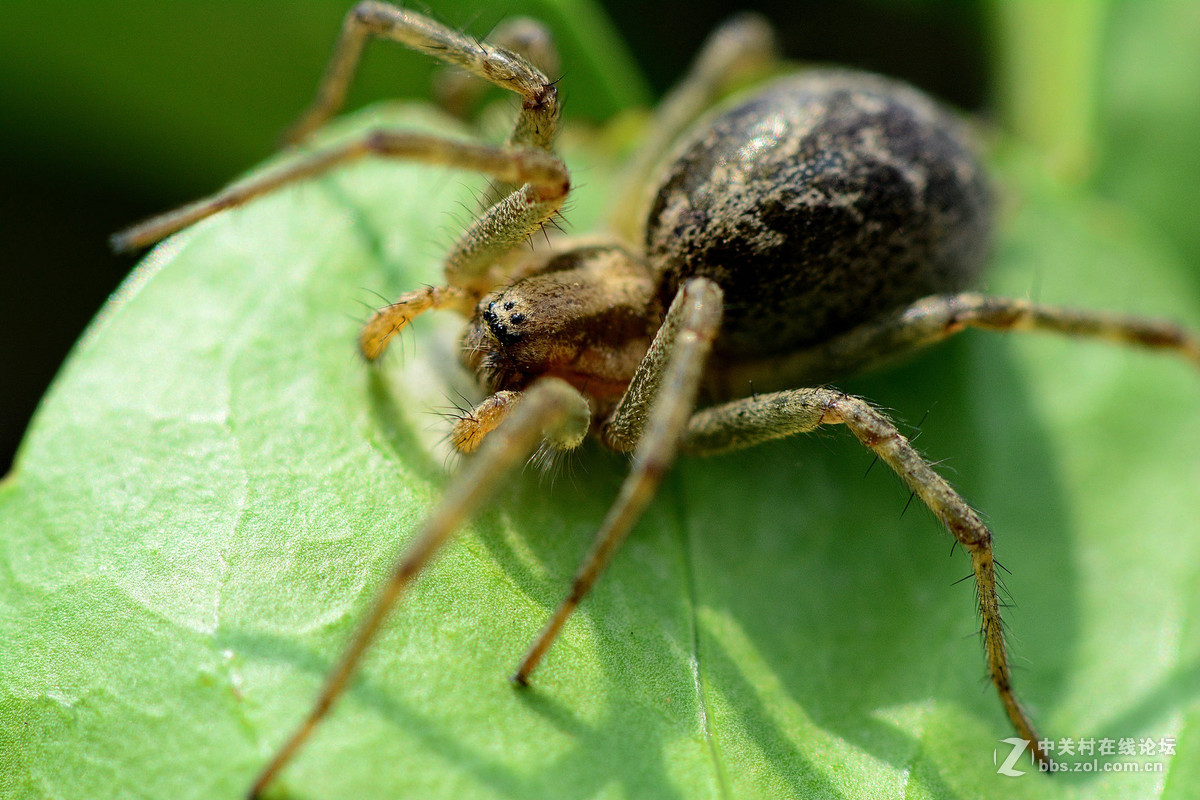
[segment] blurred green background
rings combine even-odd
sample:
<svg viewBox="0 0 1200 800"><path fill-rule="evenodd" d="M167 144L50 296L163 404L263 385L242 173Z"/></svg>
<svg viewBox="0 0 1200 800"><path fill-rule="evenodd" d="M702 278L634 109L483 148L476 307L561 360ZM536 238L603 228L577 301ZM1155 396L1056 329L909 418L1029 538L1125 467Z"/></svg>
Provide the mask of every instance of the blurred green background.
<svg viewBox="0 0 1200 800"><path fill-rule="evenodd" d="M0 472L4 474L36 403L79 333L134 262L107 253L106 236L129 222L207 193L272 152L276 137L308 102L332 45L348 0L265 0L194 3L159 0L37 3L30 0L5 0L0 5L0 235L4 288L0 296ZM898 75L1035 142L1066 183L1080 185L1133 211L1190 265L1200 264L1200 2L1181 0L1103 3L1098 0L998 3L951 0L796 0L750 3L777 23L789 57L847 63ZM678 76L706 33L737 6L726 3L644 3L614 0L604 4L628 52L615 39L603 48L614 56L601 62L586 60L587 43L563 41L567 114L599 121L633 99L656 96ZM379 97L425 95L427 74L413 73L413 56L382 45L369 49L364 76L352 96L354 106ZM552 23L565 15L592 14L592 6L570 3L452 1L433 7L438 18L483 36L498 19L515 12L535 13ZM1192 284L1200 294L1200 269L1192 269Z"/></svg>

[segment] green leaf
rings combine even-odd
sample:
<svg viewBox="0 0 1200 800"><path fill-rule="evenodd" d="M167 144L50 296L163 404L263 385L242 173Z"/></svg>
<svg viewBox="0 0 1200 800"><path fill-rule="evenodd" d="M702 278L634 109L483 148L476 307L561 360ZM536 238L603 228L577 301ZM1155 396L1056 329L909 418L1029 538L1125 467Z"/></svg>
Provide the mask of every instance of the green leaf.
<svg viewBox="0 0 1200 800"><path fill-rule="evenodd" d="M1048 737L1177 737L1179 755L1140 759L1166 772L999 777L992 756L1012 732L984 675L970 584L953 585L969 564L924 510L903 511L907 493L840 430L714 459L681 461L610 569L522 693L505 678L563 593L625 471L625 459L588 447L553 484L525 474L418 580L342 701L276 788L293 797L853 797L1181 798L1191 796L1200 759L1200 546L1195 529L1200 437L1197 374L1176 360L1089 343L971 332L898 368L844 384L914 423L923 418L921 445L991 522L1016 608L1009 612L1021 692ZM199 225L154 250L93 325L45 401L0 498L0 792L2 797L236 797L302 715L400 547L449 481L437 443L446 425L428 412L470 387L458 370L455 319L422 319L400 356L373 372L352 355L359 299L435 281L448 213L472 202L457 173L368 162L262 199ZM1197 326L1200 308L1172 251L1121 210L1053 185L1014 147L1001 159L1012 206L987 290L1053 302L1173 315ZM565 148L580 188L570 222L586 233L602 210L612 157L602 137L578 129ZM447 132L452 123L411 106L352 119L342 133L380 119Z"/></svg>
<svg viewBox="0 0 1200 800"><path fill-rule="evenodd" d="M1200 128L1200 59L1195 58L1200 46L1200 5L1188 0L1170 0L1156 3L1123 2L1115 9L1108 33L1110 41L1101 84L1101 158L1096 182L1103 193L1141 213L1175 241L1192 265L1193 280L1200 291L1200 225L1197 221L1196 185L1200 184L1200 160L1196 148L1196 130Z"/></svg>

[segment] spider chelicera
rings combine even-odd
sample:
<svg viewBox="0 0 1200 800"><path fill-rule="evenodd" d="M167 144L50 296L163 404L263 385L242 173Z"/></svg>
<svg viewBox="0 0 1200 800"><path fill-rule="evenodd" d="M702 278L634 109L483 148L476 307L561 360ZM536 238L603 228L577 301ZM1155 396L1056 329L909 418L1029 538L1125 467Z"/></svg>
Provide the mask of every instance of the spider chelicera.
<svg viewBox="0 0 1200 800"><path fill-rule="evenodd" d="M474 144L425 134L380 129L129 229L113 238L117 249L139 248L219 211L366 155L404 158L481 172L493 180L482 211L444 257L445 285L413 290L374 314L362 329L358 348L372 362L416 315L438 308L468 317L462 358L490 394L454 424L452 446L473 455L397 565L302 725L261 772L251 792L256 795L281 770L336 700L395 600L458 526L504 478L538 450L571 451L592 433L610 448L633 454L632 467L566 597L521 661L513 680L524 685L572 611L586 595L647 505L677 453L715 454L840 423L894 471L968 552L976 583L988 674L1013 725L1038 760L1049 760L1012 687L990 530L883 413L864 400L827 387L825 383L949 337L966 328L1052 331L1162 349L1200 364L1200 339L1170 322L1045 306L967 292L988 260L992 194L966 124L912 87L873 74L816 68L769 80L705 113L733 82L769 68L775 59L771 28L753 14L734 17L712 34L686 78L658 108L644 142L631 159L604 234L562 239L533 253L519 246L554 219L571 191L568 169L553 151L560 115L553 44L542 26L526 19L499 27L489 42L474 40L416 13L379 2L361 2L351 10L316 100L291 133L294 141L306 137L340 108L367 38L392 39L517 94L523 100L514 130L503 145ZM470 82L450 87L469 94Z"/></svg>

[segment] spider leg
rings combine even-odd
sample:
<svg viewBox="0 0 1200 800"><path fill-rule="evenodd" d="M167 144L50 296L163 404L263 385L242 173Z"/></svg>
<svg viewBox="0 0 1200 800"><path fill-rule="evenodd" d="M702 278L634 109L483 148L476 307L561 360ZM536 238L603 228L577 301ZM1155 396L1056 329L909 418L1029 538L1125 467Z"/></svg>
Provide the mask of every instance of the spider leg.
<svg viewBox="0 0 1200 800"><path fill-rule="evenodd" d="M274 170L250 178L212 196L145 221L111 237L113 249L127 251L146 246L222 210L236 206L290 183L313 177L349 161L370 155L402 158L482 172L494 179L482 214L462 234L448 255L444 266L448 286L406 294L370 319L360 337L360 349L370 361L380 357L390 338L419 313L430 308L449 307L468 314L475 301L505 276L492 274L497 259L541 229L559 211L569 191L569 174L564 164L549 151L556 135L560 110L556 87L542 72L517 53L465 36L421 15L384 3L369 0L357 4L346 16L341 37L314 103L293 130L293 137L303 137L341 107L367 37L380 36L430 54L475 76L521 95L524 102L506 146L479 145L413 133L377 131L359 136L333 148L301 157ZM544 57L547 46L553 56L553 44L537 44L537 35L528 46ZM501 34L518 42L531 34L505 29Z"/></svg>
<svg viewBox="0 0 1200 800"><path fill-rule="evenodd" d="M727 90L747 77L764 71L779 58L773 30L764 17L754 13L741 13L729 18L710 34L683 80L673 88L659 104L646 127L644 139L623 170L615 193L610 227L633 241L641 241L640 227L644 218L644 194L647 180L677 137Z"/></svg>
<svg viewBox="0 0 1200 800"><path fill-rule="evenodd" d="M478 298L476 294L457 287L447 286L443 287L428 287L404 293L391 304L375 311L361 329L358 340L359 352L369 361L376 361L383 353L391 339L418 315L429 310L447 309L456 311L464 316L469 316Z"/></svg>
<svg viewBox="0 0 1200 800"><path fill-rule="evenodd" d="M292 758L345 689L355 669L398 598L463 521L495 490L502 479L521 466L544 438L563 448L579 444L589 430L590 414L586 398L564 381L549 377L535 383L524 394L524 399L506 423L489 436L428 517L416 537L404 550L336 666L331 672L307 717L277 751L255 780L248 796L256 798Z"/></svg>
<svg viewBox="0 0 1200 800"><path fill-rule="evenodd" d="M704 365L719 328L722 314L722 292L716 284L705 278L692 278L679 290L651 346L605 429L606 440L625 450L635 448L632 468L575 577L571 589L524 656L512 680L526 686L528 679L568 618L594 584L647 505L674 458L692 412Z"/></svg>
<svg viewBox="0 0 1200 800"><path fill-rule="evenodd" d="M742 395L749 384L768 391L806 383L817 383L837 375L856 374L948 338L968 328L1002 331L1032 331L1057 333L1076 338L1098 339L1173 353L1200 366L1200 336L1173 321L1113 313L1042 305L1022 299L994 297L973 293L933 295L816 346L784 356L722 364L720 383L712 388L723 397Z"/></svg>
<svg viewBox="0 0 1200 800"><path fill-rule="evenodd" d="M516 17L501 21L487 36L487 44L508 50L527 61L547 76L556 76L560 70L560 58L551 32L544 24L535 19L527 17ZM485 85L476 75L457 67L445 67L434 76L434 93L441 107L456 117L465 118L482 95Z"/></svg>
<svg viewBox="0 0 1200 800"><path fill-rule="evenodd" d="M512 391L499 391L487 397L467 414L457 420L450 434L450 441L455 450L464 454L474 453L480 446L485 437L498 427L515 409L523 398L523 393ZM569 449L579 443L574 443L558 449ZM558 446L557 442L551 444Z"/></svg>
<svg viewBox="0 0 1200 800"><path fill-rule="evenodd" d="M448 255L446 268L452 284L461 285L470 277L478 277L497 255L524 241L560 208L569 191L569 174L563 162L551 153L537 149L505 147L452 140L421 133L387 130L369 131L335 147L298 158L278 168L251 177L212 196L145 221L113 236L110 242L117 251L127 251L146 246L219 211L237 206L291 183L320 175L338 166L369 156L396 158L477 171L522 187L494 205L469 227Z"/></svg>
<svg viewBox="0 0 1200 800"><path fill-rule="evenodd" d="M1014 727L1040 761L1049 763L1049 757L1039 745L1040 738L1012 688L1010 666L1002 621L991 533L976 513L915 449L887 417L864 400L831 389L813 388L777 392L735 401L700 411L691 418L683 446L688 454L710 454L748 447L769 440L813 430L822 425L844 423L858 440L888 465L939 519L970 554L976 584L988 674Z"/></svg>
<svg viewBox="0 0 1200 800"><path fill-rule="evenodd" d="M147 245L219 211L238 206L287 184L324 173L339 165L368 156L401 158L481 172L520 187L491 206L462 233L446 257L444 268L449 287L407 294L372 318L365 327L359 343L367 359L379 358L389 339L418 312L446 305L468 314L475 301L497 281L491 270L498 258L527 239L558 211L571 188L568 170L559 158L544 150L476 144L410 132L381 130L365 133L329 150L305 156L274 170L250 178L208 198L141 223L112 236L112 247L122 252Z"/></svg>
<svg viewBox="0 0 1200 800"><path fill-rule="evenodd" d="M426 53L500 87L521 95L523 101L516 125L509 139L508 144L550 149L556 134L560 109L556 87L543 73L521 55L460 33L412 11L374 0L366 0L355 5L345 16L341 34L313 103L286 135L287 142L298 142L321 125L342 107L367 39L372 36L393 40L413 50Z"/></svg>

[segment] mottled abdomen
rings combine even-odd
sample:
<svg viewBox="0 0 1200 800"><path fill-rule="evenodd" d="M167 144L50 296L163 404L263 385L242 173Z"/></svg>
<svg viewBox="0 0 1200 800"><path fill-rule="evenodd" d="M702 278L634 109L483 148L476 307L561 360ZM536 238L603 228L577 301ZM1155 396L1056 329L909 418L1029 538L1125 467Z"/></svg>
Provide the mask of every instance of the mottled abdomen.
<svg viewBox="0 0 1200 800"><path fill-rule="evenodd" d="M647 224L647 249L652 266L661 272L660 296L665 304L685 278L700 274L716 280L725 291L726 315L717 351L761 355L785 352L823 340L928 294L961 290L974 282L988 255L991 217L990 189L963 122L910 86L870 74L838 70L813 70L776 81L722 113L684 142L658 189Z"/></svg>

